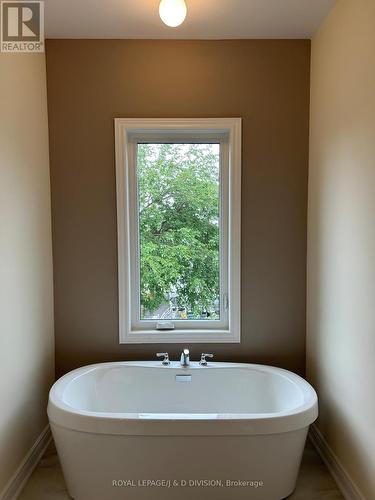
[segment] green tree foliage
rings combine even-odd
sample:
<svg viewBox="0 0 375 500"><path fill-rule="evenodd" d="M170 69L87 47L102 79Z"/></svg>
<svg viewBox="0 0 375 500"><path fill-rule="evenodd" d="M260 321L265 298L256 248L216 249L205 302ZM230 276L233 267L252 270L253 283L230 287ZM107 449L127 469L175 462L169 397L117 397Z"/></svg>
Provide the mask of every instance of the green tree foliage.
<svg viewBox="0 0 375 500"><path fill-rule="evenodd" d="M144 311L154 311L168 301L170 292L177 293L177 305L192 313L194 319L200 318L203 312L209 312L211 318L215 316L214 305L219 295L219 144L138 144L137 160L139 207L141 296L141 304Z"/></svg>

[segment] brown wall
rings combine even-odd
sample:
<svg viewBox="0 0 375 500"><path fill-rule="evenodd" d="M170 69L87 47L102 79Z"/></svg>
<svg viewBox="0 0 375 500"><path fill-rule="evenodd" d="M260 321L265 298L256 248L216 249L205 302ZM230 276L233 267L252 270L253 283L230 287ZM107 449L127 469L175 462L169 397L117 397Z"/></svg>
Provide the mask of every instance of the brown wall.
<svg viewBox="0 0 375 500"><path fill-rule="evenodd" d="M307 195L310 42L305 40L175 41L97 40L47 40L47 65L53 219L56 351L57 375L80 365L109 360L152 359L157 350L166 349L176 358L181 345L119 345L118 336L115 173L114 166L114 117L243 117L242 283L242 343L229 345L190 345L193 357L204 351L214 351L217 360L233 360L273 364L304 373L305 360L306 209Z"/></svg>

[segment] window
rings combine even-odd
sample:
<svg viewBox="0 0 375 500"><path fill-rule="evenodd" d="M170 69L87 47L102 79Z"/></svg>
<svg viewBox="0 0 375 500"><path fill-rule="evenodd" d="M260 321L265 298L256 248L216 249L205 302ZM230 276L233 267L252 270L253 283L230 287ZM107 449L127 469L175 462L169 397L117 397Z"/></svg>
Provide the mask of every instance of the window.
<svg viewBox="0 0 375 500"><path fill-rule="evenodd" d="M240 207L241 173L241 119L116 119L116 169L117 199L120 343L235 342L240 341Z"/></svg>

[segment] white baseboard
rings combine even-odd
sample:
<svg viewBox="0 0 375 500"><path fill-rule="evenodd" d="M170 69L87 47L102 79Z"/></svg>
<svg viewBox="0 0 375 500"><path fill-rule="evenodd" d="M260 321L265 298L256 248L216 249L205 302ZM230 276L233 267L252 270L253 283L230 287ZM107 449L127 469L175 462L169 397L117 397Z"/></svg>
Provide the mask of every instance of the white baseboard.
<svg viewBox="0 0 375 500"><path fill-rule="evenodd" d="M333 451L330 447L320 431L314 423L310 428L309 436L314 446L329 470L342 494L346 500L366 500Z"/></svg>
<svg viewBox="0 0 375 500"><path fill-rule="evenodd" d="M47 447L51 441L52 437L49 425L47 425L21 463L19 467L11 478L8 483L0 494L0 500L16 500L20 494L27 481L38 464Z"/></svg>

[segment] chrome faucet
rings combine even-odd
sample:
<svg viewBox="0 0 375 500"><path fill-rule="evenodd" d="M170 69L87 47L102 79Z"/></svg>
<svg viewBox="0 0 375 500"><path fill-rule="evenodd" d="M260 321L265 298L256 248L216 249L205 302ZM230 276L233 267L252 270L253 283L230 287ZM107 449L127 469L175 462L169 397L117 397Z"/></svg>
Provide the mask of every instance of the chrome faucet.
<svg viewBox="0 0 375 500"><path fill-rule="evenodd" d="M180 359L180 362L181 366L186 367L190 365L190 354L188 349L183 349Z"/></svg>

